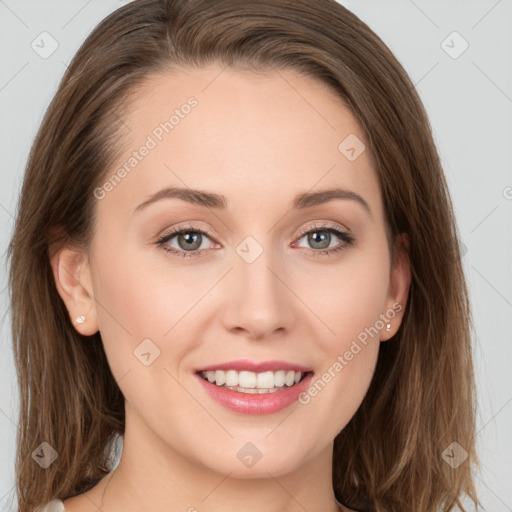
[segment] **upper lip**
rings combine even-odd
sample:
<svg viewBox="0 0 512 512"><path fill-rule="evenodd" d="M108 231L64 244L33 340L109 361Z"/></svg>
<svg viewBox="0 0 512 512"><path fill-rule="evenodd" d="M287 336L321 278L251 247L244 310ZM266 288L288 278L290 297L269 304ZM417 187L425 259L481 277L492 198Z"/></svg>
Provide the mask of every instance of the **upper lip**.
<svg viewBox="0 0 512 512"><path fill-rule="evenodd" d="M304 373L311 372L312 369L298 364L285 361L279 361L277 360L267 361L236 360L205 366L196 370L197 372L219 370L223 370L250 371L255 373L259 373L267 371L291 370Z"/></svg>

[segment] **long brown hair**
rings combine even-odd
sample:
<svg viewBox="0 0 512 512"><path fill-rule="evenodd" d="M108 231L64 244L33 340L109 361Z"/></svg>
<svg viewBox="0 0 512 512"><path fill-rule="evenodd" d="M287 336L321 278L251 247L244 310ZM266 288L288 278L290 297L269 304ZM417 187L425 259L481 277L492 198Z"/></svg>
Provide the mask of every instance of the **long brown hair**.
<svg viewBox="0 0 512 512"><path fill-rule="evenodd" d="M214 62L235 68L272 69L291 68L325 83L349 105L365 132L378 174L390 234L408 234L411 283L405 317L393 340L381 344L375 376L359 410L334 440L333 485L337 499L351 508L362 510L431 512L450 509L466 495L478 504L472 474L478 462L475 447L475 392L471 349L472 323L451 200L426 113L412 82L393 54L368 26L335 0L135 0L112 13L93 30L72 60L46 113L30 153L24 177L14 234L9 249L13 340L20 395L20 409L16 467L18 508L24 512L55 497L63 499L88 491L111 469L113 441L124 433L124 399L107 363L99 332L87 338L76 332L56 288L49 260L49 249L67 241L86 247L91 239L95 204L94 189L105 180L122 145L120 112L132 94L150 75L182 66L197 67ZM58 459L45 470L35 463L31 453L44 441L57 451ZM454 441L467 453L467 459L457 467L446 462L443 452Z"/></svg>

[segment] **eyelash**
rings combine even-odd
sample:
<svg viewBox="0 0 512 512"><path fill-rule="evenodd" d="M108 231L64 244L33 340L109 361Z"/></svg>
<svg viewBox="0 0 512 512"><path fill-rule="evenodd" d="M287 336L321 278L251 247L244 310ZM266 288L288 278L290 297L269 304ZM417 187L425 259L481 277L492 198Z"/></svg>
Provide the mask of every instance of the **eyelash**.
<svg viewBox="0 0 512 512"><path fill-rule="evenodd" d="M208 236L210 238L214 238L213 234L206 230L190 225L173 229L156 240L156 244L164 250L174 255L188 258L200 256L206 251L202 250L188 251L177 250L166 245L175 235L188 232L197 233ZM313 249L306 249L312 252L315 257L323 255L331 255L340 251L350 246L355 242L355 238L333 226L325 225L315 225L315 226L302 230L299 235L298 241L305 235L314 232L325 231L334 234L343 241L339 246L333 248L317 250Z"/></svg>

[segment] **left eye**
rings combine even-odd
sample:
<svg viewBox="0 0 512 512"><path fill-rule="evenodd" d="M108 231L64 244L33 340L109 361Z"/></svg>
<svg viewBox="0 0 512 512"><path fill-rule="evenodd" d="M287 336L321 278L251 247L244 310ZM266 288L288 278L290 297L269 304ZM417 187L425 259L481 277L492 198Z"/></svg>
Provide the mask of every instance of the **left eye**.
<svg viewBox="0 0 512 512"><path fill-rule="evenodd" d="M352 237L346 233L333 227L321 227L311 229L303 234L299 240L305 239L311 248L321 250L330 249L335 246L330 245L333 240L332 235L339 239L343 242L342 246L350 245L353 241Z"/></svg>

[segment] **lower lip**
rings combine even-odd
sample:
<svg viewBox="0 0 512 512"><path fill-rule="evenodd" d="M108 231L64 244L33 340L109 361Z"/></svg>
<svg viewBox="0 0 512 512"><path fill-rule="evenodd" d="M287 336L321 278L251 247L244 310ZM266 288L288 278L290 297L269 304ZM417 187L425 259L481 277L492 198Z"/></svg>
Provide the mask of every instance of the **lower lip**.
<svg viewBox="0 0 512 512"><path fill-rule="evenodd" d="M314 374L309 372L299 383L294 385L272 393L256 394L245 393L232 390L217 386L204 379L198 374L196 374L207 393L216 401L228 409L240 413L252 415L261 415L275 413L287 407L297 400L298 396L307 389Z"/></svg>

